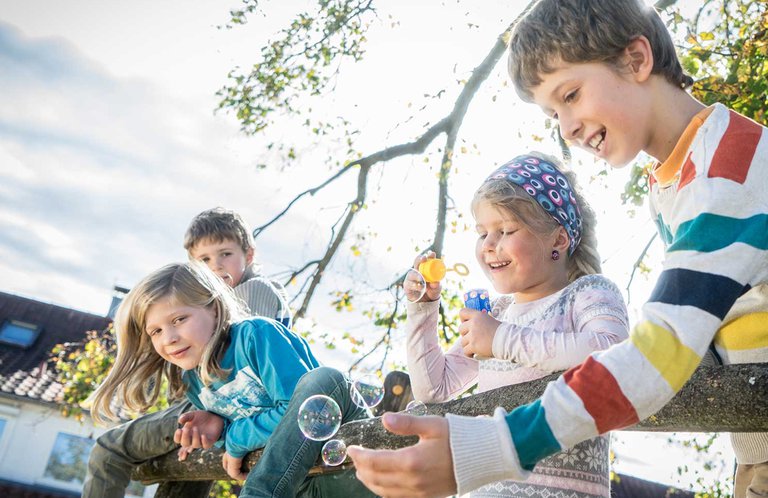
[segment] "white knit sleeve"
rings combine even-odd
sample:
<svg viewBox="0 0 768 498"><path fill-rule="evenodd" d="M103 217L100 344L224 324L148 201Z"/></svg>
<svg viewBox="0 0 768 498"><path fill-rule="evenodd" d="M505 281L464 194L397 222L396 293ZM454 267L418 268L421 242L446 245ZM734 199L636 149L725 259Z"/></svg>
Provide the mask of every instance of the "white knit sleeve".
<svg viewBox="0 0 768 498"><path fill-rule="evenodd" d="M497 407L493 417L467 417L450 414L446 415L449 423L451 453L458 494L464 494L486 484L508 479L521 481L527 479L530 473L521 467L512 439L509 428L505 420L506 412L503 408Z"/></svg>
<svg viewBox="0 0 768 498"><path fill-rule="evenodd" d="M498 327L492 345L493 357L509 360L525 366L551 372L565 370L578 364L593 352L603 350L628 338L628 320L623 298L614 284L603 277L595 275L576 283L576 288L571 295L566 294L554 305L562 312L537 325L525 326L504 322Z"/></svg>

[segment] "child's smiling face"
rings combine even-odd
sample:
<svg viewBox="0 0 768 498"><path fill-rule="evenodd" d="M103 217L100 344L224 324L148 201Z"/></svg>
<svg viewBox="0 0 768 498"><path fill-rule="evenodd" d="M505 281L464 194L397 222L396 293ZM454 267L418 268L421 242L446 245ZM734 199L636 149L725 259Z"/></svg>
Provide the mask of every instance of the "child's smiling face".
<svg viewBox="0 0 768 498"><path fill-rule="evenodd" d="M228 239L217 241L209 238L205 238L196 243L189 251L190 257L205 264L231 287L235 287L239 284L246 269L253 259L253 248L246 252L236 241Z"/></svg>
<svg viewBox="0 0 768 498"><path fill-rule="evenodd" d="M478 235L476 246L476 258L497 292L504 294L515 294L516 302L528 302L548 295L562 288L567 282L567 272L564 264L556 264L551 258L551 251L557 237L557 232L547 236L540 236L534 233L512 215L486 201L480 201L474 209L474 213Z"/></svg>
<svg viewBox="0 0 768 498"><path fill-rule="evenodd" d="M170 298L164 298L149 306L146 315L145 333L149 335L155 351L165 360L185 370L191 370L198 366L208 343L213 335L216 325L216 314L213 308L181 305Z"/></svg>
<svg viewBox="0 0 768 498"><path fill-rule="evenodd" d="M641 84L645 80L629 68L624 71L602 62L570 63L560 61L553 72L541 75L542 82L532 90L533 100L549 116L558 121L562 138L604 160L614 167L621 167L632 161L638 153L648 148L653 136L652 129L661 123L653 123L651 119L652 108L647 85Z"/></svg>

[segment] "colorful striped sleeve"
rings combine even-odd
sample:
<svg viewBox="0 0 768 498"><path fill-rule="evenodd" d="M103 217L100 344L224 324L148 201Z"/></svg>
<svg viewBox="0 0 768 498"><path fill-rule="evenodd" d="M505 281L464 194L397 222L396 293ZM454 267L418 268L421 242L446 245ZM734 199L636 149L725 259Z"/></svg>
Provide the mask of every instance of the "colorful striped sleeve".
<svg viewBox="0 0 768 498"><path fill-rule="evenodd" d="M641 319L630 333L630 339L603 352L598 352L548 386L541 400L511 411L506 419L521 466L529 470L542 458L596 435L635 424L661 409L692 375L735 302L751 288L768 282L768 203L764 191L768 181L768 129L720 106L703 125L695 137L677 183L665 188L653 185L659 225L668 242L662 272L651 296L643 307ZM758 347L768 347L768 338L764 337L747 342Z"/></svg>

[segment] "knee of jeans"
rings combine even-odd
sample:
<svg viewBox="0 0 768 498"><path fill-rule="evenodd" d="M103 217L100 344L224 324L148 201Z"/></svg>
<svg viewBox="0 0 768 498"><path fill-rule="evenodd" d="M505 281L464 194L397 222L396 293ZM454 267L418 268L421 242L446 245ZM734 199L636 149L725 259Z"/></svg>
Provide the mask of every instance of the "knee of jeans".
<svg viewBox="0 0 768 498"><path fill-rule="evenodd" d="M122 426L119 426L108 430L96 438L91 455L98 454L106 455L113 452L113 449L120 446L120 442L123 438L119 432Z"/></svg>
<svg viewBox="0 0 768 498"><path fill-rule="evenodd" d="M98 437L95 442L89 455L88 464L89 468L95 468L104 465L112 460L116 453L111 444L111 440L107 437L107 432Z"/></svg>
<svg viewBox="0 0 768 498"><path fill-rule="evenodd" d="M304 374L297 385L296 390L301 390L311 388L327 393L331 392L340 385L343 386L346 382L345 376L339 371L330 367L319 367Z"/></svg>

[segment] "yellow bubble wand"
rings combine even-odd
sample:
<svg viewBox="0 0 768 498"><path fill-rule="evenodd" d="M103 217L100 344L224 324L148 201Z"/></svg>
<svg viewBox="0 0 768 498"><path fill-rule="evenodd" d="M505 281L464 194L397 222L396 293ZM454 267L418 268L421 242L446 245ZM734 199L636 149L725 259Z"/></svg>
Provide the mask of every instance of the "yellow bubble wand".
<svg viewBox="0 0 768 498"><path fill-rule="evenodd" d="M466 265L462 263L457 263L448 269L442 259L438 258L431 258L419 264L418 269L419 273L421 273L427 283L432 283L441 281L445 276L448 271L453 271L462 276L467 276L469 271Z"/></svg>
<svg viewBox="0 0 768 498"><path fill-rule="evenodd" d="M416 302L420 300L426 292L427 284L441 281L445 276L448 271L453 271L462 276L467 276L469 271L466 265L462 263L457 263L448 269L442 259L436 258L431 258L419 264L418 270L410 269L406 275L404 280L403 287L407 299L412 302Z"/></svg>

